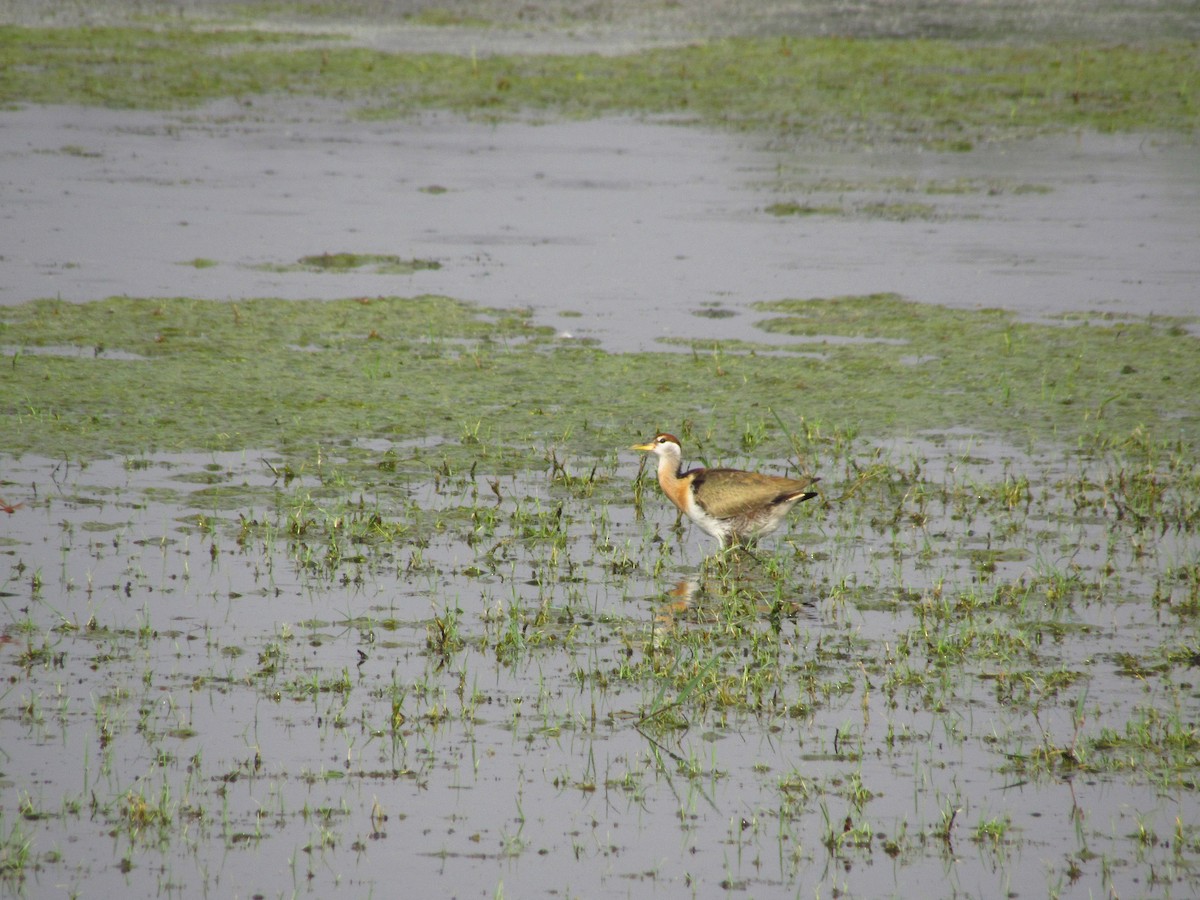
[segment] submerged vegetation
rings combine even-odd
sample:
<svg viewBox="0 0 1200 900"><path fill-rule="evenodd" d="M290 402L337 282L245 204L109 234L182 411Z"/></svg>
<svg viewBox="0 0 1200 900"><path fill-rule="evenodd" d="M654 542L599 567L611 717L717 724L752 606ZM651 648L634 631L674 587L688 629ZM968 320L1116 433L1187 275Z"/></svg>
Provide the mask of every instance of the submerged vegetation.
<svg viewBox="0 0 1200 900"><path fill-rule="evenodd" d="M160 28L0 28L0 102L76 103L145 108L185 108L220 98L289 94L350 100L368 117L390 117L437 109L490 118L510 118L535 113L584 117L624 114L682 117L708 124L858 143L888 140L969 150L978 141L1069 130L1194 132L1200 123L1200 66L1193 42L984 44L918 39L888 41L820 38L726 39L618 56L580 55L521 57L394 53L349 46L327 36L166 25Z"/></svg>

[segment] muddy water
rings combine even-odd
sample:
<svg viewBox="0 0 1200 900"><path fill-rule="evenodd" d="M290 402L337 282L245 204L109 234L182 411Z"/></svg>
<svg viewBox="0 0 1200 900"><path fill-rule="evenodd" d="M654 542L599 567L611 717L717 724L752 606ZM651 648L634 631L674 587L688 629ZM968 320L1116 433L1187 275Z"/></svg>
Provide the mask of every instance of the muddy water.
<svg viewBox="0 0 1200 900"><path fill-rule="evenodd" d="M786 586L797 607L776 627L782 659L819 661L829 693L795 698L811 705L802 717L712 711L652 740L632 725L654 697L619 673L657 647L686 659L689 637L720 629L721 588L698 566L699 535L687 536L658 575L648 571L673 516L659 503L640 524L628 504L569 499L535 476L506 479L495 503L484 476L413 486L414 505L388 504L386 517L445 518L424 542L397 542L328 568L289 524L292 499L311 493L318 520L323 488L315 477L280 483L271 453L160 455L80 464L33 459L8 462L5 479L32 502L2 521L9 576L0 587L6 617L0 654L13 678L3 712L5 827L32 837L38 862L23 875L26 890L150 896L389 893L397 883L420 895L683 896L733 887L753 893L907 895L915 890L980 896L1141 892L1146 885L1193 885L1194 814L1189 790L1118 776L1021 777L1005 757L1071 738L1077 693L1091 734L1101 722L1116 729L1147 705L1169 710L1176 676L1118 674L1122 654L1148 660L1177 641L1178 619L1145 603L1156 576L1198 552L1194 534L1166 534L1146 545L1107 516L1080 516L1050 486L1104 475L1071 457L1034 459L1010 448L947 436L879 448L899 465L923 464L922 485L994 485L1015 471L1029 476L1034 503L1026 510L974 504L969 514L934 505L923 528L890 529L885 506L837 503L783 534L814 555ZM985 653L947 676L896 649L921 631L917 610L931 597L1014 583L1060 567L1090 582L1109 563L1120 573L1101 601L1079 595L1045 611L1037 647ZM546 579L548 551L503 524L520 509L560 504L569 527L557 578ZM1058 671L1085 679L1028 707L1005 699L1004 684L1049 679ZM547 610L543 625L523 619L527 644L507 662L499 654L512 609ZM474 506L496 509L501 524L487 542L474 543L455 511ZM458 608L458 644L444 656L430 647L436 618ZM824 845L846 817L868 833L833 853ZM642 563L631 571L611 567L602 545L623 542ZM1004 612L985 610L961 628L1006 629ZM1003 552L990 575L973 569L968 554L985 549ZM913 686L888 689L888 680L911 664L919 675ZM974 834L984 821L1007 823L996 842ZM715 643L749 653L753 640L713 636ZM632 481L630 460L603 471ZM948 815L956 821L947 840L936 835Z"/></svg>
<svg viewBox="0 0 1200 900"><path fill-rule="evenodd" d="M228 105L189 116L56 108L8 109L0 119L0 144L4 152L0 304L47 296L82 301L115 294L236 298L441 293L487 305L529 307L538 321L614 350L649 349L661 338L765 340L747 306L757 300L893 291L915 300L969 308L1003 307L1034 317L1074 312L1192 315L1199 311L1200 177L1196 147L1187 140L1081 135L946 154L912 151L772 151L753 138L624 120L575 123L478 125L447 118L364 124L329 106L302 104L279 110ZM305 255L349 251L437 261L439 268L398 275L285 271ZM783 201L821 209L818 215L776 216L767 209Z"/></svg>

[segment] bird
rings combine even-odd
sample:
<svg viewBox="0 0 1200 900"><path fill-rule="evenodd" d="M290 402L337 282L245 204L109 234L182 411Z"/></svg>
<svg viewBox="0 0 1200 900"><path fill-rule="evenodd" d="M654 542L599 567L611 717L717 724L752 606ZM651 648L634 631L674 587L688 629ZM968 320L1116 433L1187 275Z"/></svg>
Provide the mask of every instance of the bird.
<svg viewBox="0 0 1200 900"><path fill-rule="evenodd" d="M778 529L795 504L817 496L817 492L808 489L820 479L811 477L797 479L727 468L694 468L684 472L681 464L682 452L680 441L671 433L660 433L646 443L632 445L631 449L657 456L657 476L662 491L680 511L711 536L716 537L722 550L736 544L750 544Z"/></svg>

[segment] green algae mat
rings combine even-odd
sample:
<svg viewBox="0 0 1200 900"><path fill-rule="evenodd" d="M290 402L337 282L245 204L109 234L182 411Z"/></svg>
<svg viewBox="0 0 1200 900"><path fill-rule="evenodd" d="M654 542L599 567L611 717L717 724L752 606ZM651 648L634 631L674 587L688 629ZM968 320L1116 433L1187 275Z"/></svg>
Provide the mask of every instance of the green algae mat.
<svg viewBox="0 0 1200 900"><path fill-rule="evenodd" d="M502 443L569 437L575 449L601 455L640 435L693 420L726 435L806 421L828 429L880 436L956 428L991 434L1019 444L1117 440L1137 431L1194 448L1200 435L1200 368L1194 365L1195 340L1186 321L1125 319L1028 323L1002 311L956 311L877 296L759 303L765 332L806 338L788 354L788 343L708 345L643 354L614 354L558 341L548 329L532 326L520 310L481 310L441 296L333 301L244 300L234 303L178 298L115 298L86 304L40 301L2 310L0 342L9 352L0 373L3 451L55 456L265 447L289 448L359 438L460 437L484 429ZM829 337L814 359L812 338Z"/></svg>

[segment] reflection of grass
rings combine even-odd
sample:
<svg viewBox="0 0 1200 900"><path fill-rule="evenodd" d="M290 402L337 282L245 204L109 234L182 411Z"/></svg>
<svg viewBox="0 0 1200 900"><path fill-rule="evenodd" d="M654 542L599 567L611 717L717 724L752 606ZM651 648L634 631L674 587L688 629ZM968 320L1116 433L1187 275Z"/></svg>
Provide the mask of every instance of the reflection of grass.
<svg viewBox="0 0 1200 900"><path fill-rule="evenodd" d="M897 140L966 150L981 139L1072 129L1190 131L1200 126L1200 104L1196 103L1200 69L1191 43L982 45L929 40L735 39L613 57L595 55L469 58L446 55L391 54L373 50L335 47L304 48L312 36L239 30L109 28L32 29L0 28L0 101L101 104L125 107L184 107L222 97L281 92L358 99L372 116L404 115L433 108L489 117L512 117L529 110L584 117L630 113L685 115L713 124L854 141Z"/></svg>

